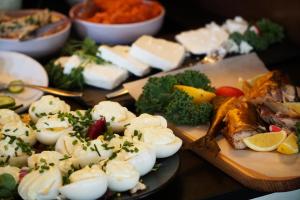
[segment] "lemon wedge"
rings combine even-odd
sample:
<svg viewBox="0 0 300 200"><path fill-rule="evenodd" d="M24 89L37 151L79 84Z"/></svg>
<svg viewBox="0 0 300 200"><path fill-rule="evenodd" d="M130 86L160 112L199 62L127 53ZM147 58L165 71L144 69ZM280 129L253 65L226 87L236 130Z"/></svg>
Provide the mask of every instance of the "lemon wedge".
<svg viewBox="0 0 300 200"><path fill-rule="evenodd" d="M296 135L292 133L293 134L291 134L281 143L277 149L278 152L285 154L295 154L299 152L299 150L297 142L297 137Z"/></svg>
<svg viewBox="0 0 300 200"><path fill-rule="evenodd" d="M215 93L206 91L200 88L190 87L192 86L178 85L173 86L177 89L187 93L189 96L193 97L194 104L195 103L209 102L210 101L216 96Z"/></svg>
<svg viewBox="0 0 300 200"><path fill-rule="evenodd" d="M285 131L281 131L279 132L272 132L257 134L243 139L243 141L247 147L248 147L253 150L258 151L272 151L276 149L286 138L287 137L287 133Z"/></svg>
<svg viewBox="0 0 300 200"><path fill-rule="evenodd" d="M287 102L283 104L290 109L291 109L298 113L299 115L300 113L300 103L298 102Z"/></svg>

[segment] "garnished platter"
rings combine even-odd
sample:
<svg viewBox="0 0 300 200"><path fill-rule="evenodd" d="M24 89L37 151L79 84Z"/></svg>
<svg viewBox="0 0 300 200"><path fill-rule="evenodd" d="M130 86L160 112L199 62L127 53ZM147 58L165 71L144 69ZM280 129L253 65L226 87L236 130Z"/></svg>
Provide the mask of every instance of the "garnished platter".
<svg viewBox="0 0 300 200"><path fill-rule="evenodd" d="M299 154L295 152L291 155L284 155L289 153L284 151L285 154L281 154L282 151L276 145L277 151L261 152L257 152L261 149L255 150L247 149L239 150L235 149L230 142L220 135L216 139L215 145L208 145L214 142L209 139L204 143L198 140L206 135L210 125L206 124L195 126L188 126L176 125L176 121L169 125L188 145L191 149L204 158L246 186L258 190L271 192L292 190L298 188L300 183L299 164ZM249 80L258 75L268 72L264 65L255 54L226 59L216 64L199 64L187 69L202 72L208 76L214 87L229 86L237 87L239 84L239 79ZM142 92L142 87L147 83L147 79L142 80L130 83L124 85L125 87L136 100ZM173 74L182 73L183 69L170 73ZM271 133L279 137L282 132ZM218 149L214 147L220 148L219 151L212 151ZM160 74L157 76L163 76L166 74ZM268 132L270 130L266 130L262 133ZM273 128L270 131L275 131ZM294 140L295 144L298 142ZM250 144L248 147L251 148Z"/></svg>
<svg viewBox="0 0 300 200"><path fill-rule="evenodd" d="M11 110L4 108L0 109L0 185L1 191L0 198L45 199L63 198L68 199L96 199L100 198L111 199L135 199L150 195L159 189L173 178L179 168L179 158L176 154L182 144L182 140L175 136L172 130L167 127L167 121L162 116L145 113L137 116L116 102L108 101L101 101L91 109L85 110L71 110L70 105L58 98L50 95L46 95L31 104L27 113L20 115Z"/></svg>

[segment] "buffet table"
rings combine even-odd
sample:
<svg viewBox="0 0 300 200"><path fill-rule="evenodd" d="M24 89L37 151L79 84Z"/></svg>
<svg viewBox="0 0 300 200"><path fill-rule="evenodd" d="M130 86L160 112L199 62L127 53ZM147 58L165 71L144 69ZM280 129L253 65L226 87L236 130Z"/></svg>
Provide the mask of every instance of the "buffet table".
<svg viewBox="0 0 300 200"><path fill-rule="evenodd" d="M183 147L179 153L180 159L180 167L176 176L171 182L156 193L145 199L181 199L187 200L200 199L250 199L264 195L267 193L252 190L245 187L197 155ZM300 85L300 81L299 77L300 69L297 62L300 55L300 49L288 41L284 41L283 43L273 46L266 51L258 53L258 55L267 67L269 70L278 69L284 72L291 80L293 84ZM81 100L65 99L73 108L85 108L91 106L104 99L106 94L112 92L90 87L86 87L84 90L84 95ZM182 27L187 28L186 25L178 24L167 17L165 23L158 36L165 38L173 38L175 33L180 32ZM44 7L48 6L52 9L56 9L67 14L68 5L58 6L58 1L43 3L39 1L41 5L29 1L24 5L28 7L40 6ZM119 102L133 112L135 110L134 99L128 95L125 95L112 100ZM49 61L52 57L40 60L40 62L44 64Z"/></svg>

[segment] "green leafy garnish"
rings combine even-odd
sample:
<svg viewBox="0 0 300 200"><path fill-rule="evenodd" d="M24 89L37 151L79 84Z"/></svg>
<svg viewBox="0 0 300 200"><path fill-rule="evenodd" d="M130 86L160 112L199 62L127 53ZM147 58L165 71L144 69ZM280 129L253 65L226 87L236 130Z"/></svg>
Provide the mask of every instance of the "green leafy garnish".
<svg viewBox="0 0 300 200"><path fill-rule="evenodd" d="M300 122L297 122L295 128L296 133L298 140L297 142L300 149Z"/></svg>
<svg viewBox="0 0 300 200"><path fill-rule="evenodd" d="M98 64L106 63L105 62L101 57L97 56L98 48L98 47L95 41L89 38L86 38L82 41L74 40L70 40L62 51L63 51L63 54L67 55L71 55L75 54L79 56L83 59L84 59L88 62L94 62Z"/></svg>
<svg viewBox="0 0 300 200"><path fill-rule="evenodd" d="M279 25L267 19L263 19L259 21L255 24L255 26L259 32L258 34L250 28L252 26L249 26L247 30L242 34L238 32L235 32L230 35L230 39L234 40L238 45L243 41L249 42L248 43L252 46L253 46L255 50L261 51L267 49L270 45L281 41L284 37L284 35L283 28Z"/></svg>
<svg viewBox="0 0 300 200"><path fill-rule="evenodd" d="M57 64L54 64L54 61L52 61L46 65L45 68L47 72L49 77L49 81L50 85L54 86L54 87L67 90L71 90L78 89L82 90L84 85L84 79L82 74L83 70L83 67L73 68L70 74L64 74L63 71L63 67Z"/></svg>
<svg viewBox="0 0 300 200"><path fill-rule="evenodd" d="M212 104L208 103L202 103L198 105L198 104L193 103L193 99L189 95L182 91L177 90L172 94L170 102L165 109L165 113L164 114L167 119L172 122L179 125L193 125L204 124L208 122L212 113L213 109L213 108Z"/></svg>
<svg viewBox="0 0 300 200"><path fill-rule="evenodd" d="M185 125L194 125L203 124L208 122L212 113L212 105L209 103L205 103L197 104L193 103L192 97L189 96L185 93L174 89L174 85L178 84L182 85L186 85L210 91L215 90L210 86L210 81L207 76L197 71L187 70L185 72L175 75L169 75L162 77L156 77L150 78L145 86L142 94L136 103L137 111L141 113L160 113L166 117L169 120L176 124Z"/></svg>
<svg viewBox="0 0 300 200"><path fill-rule="evenodd" d="M85 38L83 41L75 40L69 40L65 47L63 48L62 53L65 55L71 55L78 51L80 51L86 54L91 55L96 55L98 48L97 44L93 40L89 38Z"/></svg>
<svg viewBox="0 0 300 200"><path fill-rule="evenodd" d="M17 184L13 176L7 173L5 173L0 175L0 199L9 198L13 198L15 196L16 192Z"/></svg>

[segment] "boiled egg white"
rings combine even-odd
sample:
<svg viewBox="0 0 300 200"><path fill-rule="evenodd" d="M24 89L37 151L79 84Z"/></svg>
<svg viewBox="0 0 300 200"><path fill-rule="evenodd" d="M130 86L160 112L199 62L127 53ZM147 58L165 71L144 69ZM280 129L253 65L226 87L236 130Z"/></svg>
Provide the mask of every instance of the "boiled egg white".
<svg viewBox="0 0 300 200"><path fill-rule="evenodd" d="M59 190L61 194L69 199L80 200L86 200L97 199L99 198L106 192L107 188L107 179L105 174L98 165L94 165L91 167L87 166L84 168L79 170L72 173L69 178L71 183L63 186Z"/></svg>
<svg viewBox="0 0 300 200"><path fill-rule="evenodd" d="M126 161L124 161L115 159L107 162L106 167L106 173L108 181L108 188L113 191L119 192L123 192L129 190L133 188L138 184L140 175L139 174L139 173L132 164Z"/></svg>
<svg viewBox="0 0 300 200"><path fill-rule="evenodd" d="M135 169L139 172L140 176L142 176L150 172L154 166L156 161L156 154L155 150L152 145L147 144L143 142L133 141L132 143L133 145L134 146L128 149L137 149L137 151L129 152L122 150L118 155L116 159L127 161L134 166Z"/></svg>
<svg viewBox="0 0 300 200"><path fill-rule="evenodd" d="M174 154L179 150L182 145L182 140L174 135L172 130L167 128L157 127L147 127L140 129L140 130L142 134L142 141L153 146L156 152L156 157L159 158L163 158L168 157Z"/></svg>

